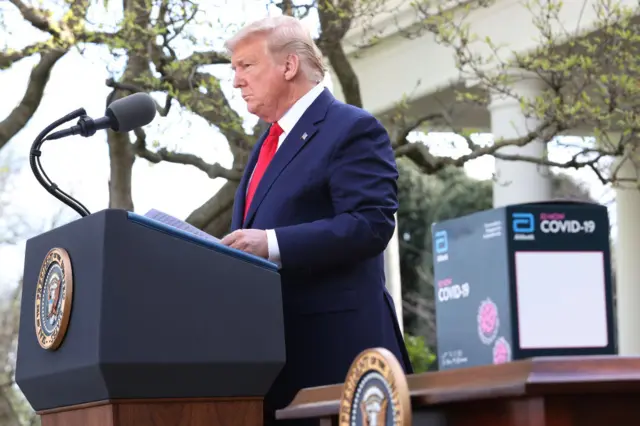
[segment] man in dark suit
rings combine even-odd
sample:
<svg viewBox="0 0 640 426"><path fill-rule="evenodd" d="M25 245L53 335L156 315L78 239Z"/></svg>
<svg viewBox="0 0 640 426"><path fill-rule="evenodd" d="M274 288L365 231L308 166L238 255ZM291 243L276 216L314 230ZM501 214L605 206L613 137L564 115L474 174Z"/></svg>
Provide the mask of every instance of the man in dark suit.
<svg viewBox="0 0 640 426"><path fill-rule="evenodd" d="M350 364L361 351L374 347L385 347L395 354L407 373L412 371L391 298L385 287L383 253L394 231L397 206L397 170L389 136L381 124L366 111L340 102L321 84L324 74L322 55L300 22L290 16L266 18L246 27L226 43L231 55L235 87L240 89L250 112L270 124L269 130L261 136L250 156L235 198L231 233L222 240L224 244L272 260L280 266L285 327L286 364L265 399L266 412L270 413L287 405L301 388L343 382Z"/></svg>

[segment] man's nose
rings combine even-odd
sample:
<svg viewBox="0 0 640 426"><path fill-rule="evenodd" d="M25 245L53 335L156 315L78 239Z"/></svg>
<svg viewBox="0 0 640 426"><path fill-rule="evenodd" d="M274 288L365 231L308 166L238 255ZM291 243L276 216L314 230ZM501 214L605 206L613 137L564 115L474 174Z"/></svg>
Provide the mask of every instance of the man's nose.
<svg viewBox="0 0 640 426"><path fill-rule="evenodd" d="M244 80L237 72L234 76L233 81L233 87L236 88L242 87Z"/></svg>

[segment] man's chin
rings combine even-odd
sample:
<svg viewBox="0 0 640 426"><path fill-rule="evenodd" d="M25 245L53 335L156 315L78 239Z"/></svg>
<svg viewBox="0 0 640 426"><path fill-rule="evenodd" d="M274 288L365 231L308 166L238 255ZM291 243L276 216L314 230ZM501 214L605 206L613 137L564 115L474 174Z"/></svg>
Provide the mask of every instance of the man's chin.
<svg viewBox="0 0 640 426"><path fill-rule="evenodd" d="M259 105L256 105L251 103L247 103L247 109L249 113L257 116L262 119L263 119L262 115L260 114L261 108L260 110Z"/></svg>

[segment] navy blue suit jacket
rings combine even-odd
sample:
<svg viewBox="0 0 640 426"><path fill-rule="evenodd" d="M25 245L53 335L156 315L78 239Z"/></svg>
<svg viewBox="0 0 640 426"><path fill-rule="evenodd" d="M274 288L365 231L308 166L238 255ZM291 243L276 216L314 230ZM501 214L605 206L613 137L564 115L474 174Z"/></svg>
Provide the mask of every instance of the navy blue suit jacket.
<svg viewBox="0 0 640 426"><path fill-rule="evenodd" d="M361 351L373 347L384 347L392 351L408 373L412 370L390 296L385 287L383 253L395 229L394 214L398 208L396 163L388 134L381 124L366 111L338 101L326 88L304 113L276 153L258 186L245 221L242 220L247 184L267 132L259 140L252 153L236 194L231 230L242 228L275 229L282 263L281 275L287 363L265 399L265 404L274 410L286 406L301 388L343 382L350 364Z"/></svg>

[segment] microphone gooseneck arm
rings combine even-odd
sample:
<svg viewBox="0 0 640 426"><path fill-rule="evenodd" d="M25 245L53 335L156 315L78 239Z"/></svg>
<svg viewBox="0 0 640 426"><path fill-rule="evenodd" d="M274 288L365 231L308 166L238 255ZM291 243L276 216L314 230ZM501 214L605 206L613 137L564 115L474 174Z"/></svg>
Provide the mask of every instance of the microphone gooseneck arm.
<svg viewBox="0 0 640 426"><path fill-rule="evenodd" d="M46 140L52 140L74 135L80 135L84 137L88 137L94 135L98 129L108 128L112 123L113 119L109 116L102 117L95 120L88 116L82 115L79 119L76 125L70 128L62 130L52 133L46 137Z"/></svg>
<svg viewBox="0 0 640 426"><path fill-rule="evenodd" d="M61 190L46 175L42 169L40 162L41 153L40 148L45 141L59 139L67 136L78 135L85 137L93 136L98 130L107 129L118 132L127 132L146 125L150 123L156 115L156 104L152 97L145 93L136 93L117 100L108 106L104 116L96 119L88 117L84 108L78 109L49 125L40 133L33 143L30 152L30 166L38 182L52 195L79 213L82 218L90 215L88 209L75 199ZM55 128L75 118L79 118L76 125L69 128L51 133Z"/></svg>
<svg viewBox="0 0 640 426"><path fill-rule="evenodd" d="M63 191L54 183L48 178L40 163L41 147L44 142L51 139L55 139L65 136L61 132L57 132L50 136L55 136L52 138L46 135L60 125L80 117L79 126L85 121L81 118L87 116L84 107L76 110L47 126L36 138L31 146L29 160L32 171L39 183L51 194L66 205L70 207L83 217L90 215L89 210L73 197Z"/></svg>

